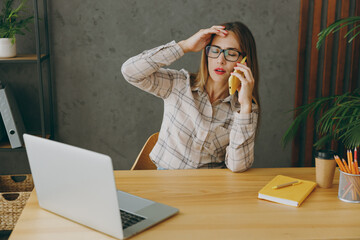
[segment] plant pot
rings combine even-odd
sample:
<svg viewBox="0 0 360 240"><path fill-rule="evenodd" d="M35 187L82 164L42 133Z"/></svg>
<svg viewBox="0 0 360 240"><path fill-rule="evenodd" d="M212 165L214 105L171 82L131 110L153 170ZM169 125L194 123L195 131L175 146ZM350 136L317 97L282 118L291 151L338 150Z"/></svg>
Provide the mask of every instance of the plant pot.
<svg viewBox="0 0 360 240"><path fill-rule="evenodd" d="M0 58L6 58L15 57L16 55L16 42L13 44L11 43L12 39L10 38L0 38Z"/></svg>

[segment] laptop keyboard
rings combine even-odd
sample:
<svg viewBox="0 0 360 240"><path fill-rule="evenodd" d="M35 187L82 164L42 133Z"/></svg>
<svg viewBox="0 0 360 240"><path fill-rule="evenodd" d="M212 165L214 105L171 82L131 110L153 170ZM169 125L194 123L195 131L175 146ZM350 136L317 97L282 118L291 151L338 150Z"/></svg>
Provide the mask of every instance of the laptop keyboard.
<svg viewBox="0 0 360 240"><path fill-rule="evenodd" d="M121 219L122 221L123 229L125 229L141 221L145 220L145 218L128 212L123 210L120 210Z"/></svg>

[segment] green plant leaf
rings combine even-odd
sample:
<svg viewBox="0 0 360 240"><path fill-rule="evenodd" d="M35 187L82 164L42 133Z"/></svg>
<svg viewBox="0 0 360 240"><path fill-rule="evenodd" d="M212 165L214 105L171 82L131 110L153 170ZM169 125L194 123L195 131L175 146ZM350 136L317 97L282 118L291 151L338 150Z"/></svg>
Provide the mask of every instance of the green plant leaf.
<svg viewBox="0 0 360 240"><path fill-rule="evenodd" d="M324 146L333 139L333 136L331 135L326 135L322 137L317 141L316 141L314 145L313 145L316 149L317 150L321 149Z"/></svg>
<svg viewBox="0 0 360 240"><path fill-rule="evenodd" d="M355 34L354 35L354 36L349 39L348 43L351 43L349 42L353 41L353 39L357 37L360 33L360 31Z"/></svg>
<svg viewBox="0 0 360 240"><path fill-rule="evenodd" d="M0 16L0 37L5 38L14 38L16 34L24 34L23 30L29 31L29 28L27 26L33 18L33 16L28 17L21 19L20 18L22 12L26 12L25 10L25 6L26 0L22 0L20 4L14 9L13 9L12 5L13 7L14 0L5 0L2 9Z"/></svg>
<svg viewBox="0 0 360 240"><path fill-rule="evenodd" d="M349 30L348 33L345 34L344 37L345 38L353 32L355 33L355 30L360 27L360 25L356 26Z"/></svg>
<svg viewBox="0 0 360 240"><path fill-rule="evenodd" d="M296 136L297 131L301 125L306 123L307 117L313 115L313 114L323 112L316 124L315 130L317 134L324 135L313 145L318 148L324 145L332 139L342 142L346 147L360 145L360 133L359 129L360 123L360 88L353 90L353 93L346 93L342 95L339 95L314 99L311 103L301 106L295 109L297 112L297 116L285 133L282 139L283 148L294 137Z"/></svg>
<svg viewBox="0 0 360 240"><path fill-rule="evenodd" d="M342 28L351 24L356 24L360 22L360 16L353 16L344 19L340 19L336 21L323 30L318 34L318 41L316 45L316 48L319 49L325 40L325 38L329 35L334 33L338 31ZM348 33L349 33L352 32L354 28L353 28L348 31L349 32L344 36L348 36ZM354 35L349 41L350 42L354 39ZM355 37L358 35L356 34L355 33L356 36Z"/></svg>
<svg viewBox="0 0 360 240"><path fill-rule="evenodd" d="M354 147L359 147L360 139L360 122L359 122L351 128L342 138L342 142L343 142L346 148L351 149L356 148Z"/></svg>

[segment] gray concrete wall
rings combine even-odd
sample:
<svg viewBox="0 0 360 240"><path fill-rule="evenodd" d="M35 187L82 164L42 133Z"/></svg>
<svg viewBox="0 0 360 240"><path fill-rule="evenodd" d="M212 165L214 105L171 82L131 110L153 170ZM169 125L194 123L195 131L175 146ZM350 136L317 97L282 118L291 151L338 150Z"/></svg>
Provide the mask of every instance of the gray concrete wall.
<svg viewBox="0 0 360 240"><path fill-rule="evenodd" d="M287 111L293 108L295 82L300 0L226 0L183 0L179 1L157 0L146 1L134 0L109 1L83 0L65 1L49 0L49 9L52 58L56 108L56 140L107 154L112 157L115 169L129 169L148 136L159 130L162 121L163 101L126 83L120 71L121 65L126 59L143 51L174 40L179 41L190 36L200 29L228 21L241 21L248 25L256 39L260 69L260 94L262 107L260 131L256 143L254 167L290 167L290 147L283 150L280 144L281 137L290 123L291 115ZM10 79L16 74L18 80L13 82L14 87L19 89L17 94L24 113L27 126L37 128L37 110L31 106L36 103L36 78L35 67L6 64L0 66L0 76ZM2 152L0 154L0 173L19 173L29 171L25 154L20 152ZM193 72L197 71L199 64L199 53L189 53L170 67L176 69L184 68ZM30 33L28 39L19 39L18 43L23 43L22 51L30 51L35 48L29 43Z"/></svg>

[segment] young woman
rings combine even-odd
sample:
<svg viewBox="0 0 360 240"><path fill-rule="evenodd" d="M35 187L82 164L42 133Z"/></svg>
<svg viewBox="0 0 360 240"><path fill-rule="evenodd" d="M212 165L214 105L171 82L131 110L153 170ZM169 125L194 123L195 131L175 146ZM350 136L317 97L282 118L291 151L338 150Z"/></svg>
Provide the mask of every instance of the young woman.
<svg viewBox="0 0 360 240"><path fill-rule="evenodd" d="M151 153L150 157L159 169L217 168L227 167L234 172L244 171L251 167L254 160L254 143L259 111L258 86L258 67L255 42L250 30L243 24L239 22L232 22L199 31L188 39L176 43L175 41L144 52L127 60L122 66L122 74L129 83L164 100L164 113L158 141ZM164 68L183 56L186 52L197 52L203 50L202 54L199 72L195 75L183 69L179 71ZM240 86L235 94L229 95L228 79L232 74L241 80ZM243 65L239 62L246 56L247 60ZM233 73L237 69L241 73Z"/></svg>

